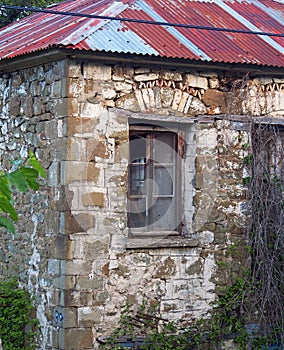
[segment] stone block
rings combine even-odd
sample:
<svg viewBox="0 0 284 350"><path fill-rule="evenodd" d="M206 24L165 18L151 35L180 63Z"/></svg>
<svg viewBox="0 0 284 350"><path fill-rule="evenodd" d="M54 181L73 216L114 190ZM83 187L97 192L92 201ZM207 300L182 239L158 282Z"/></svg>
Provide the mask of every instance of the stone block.
<svg viewBox="0 0 284 350"><path fill-rule="evenodd" d="M69 117L65 119L65 122L67 126L67 135L69 136L82 135L87 134L94 133L96 127L99 122L98 119L94 118L87 118L73 117Z"/></svg>
<svg viewBox="0 0 284 350"><path fill-rule="evenodd" d="M70 212L66 212L65 217L65 232L66 234L70 234L78 232L84 232L89 229L94 227L95 221L94 214L93 216L91 212L83 213L71 214Z"/></svg>
<svg viewBox="0 0 284 350"><path fill-rule="evenodd" d="M185 77L185 83L186 85L194 88L198 88L206 90L208 89L208 80L206 77L202 77L197 74L186 74Z"/></svg>
<svg viewBox="0 0 284 350"><path fill-rule="evenodd" d="M132 67L117 65L115 65L114 68L113 72L113 76L112 79L114 80L118 78L123 79L130 79L132 78L134 73L134 69Z"/></svg>
<svg viewBox="0 0 284 350"><path fill-rule="evenodd" d="M63 322L63 326L65 329L68 328L76 328L78 325L78 309L73 307L66 307L63 313L63 318L64 316Z"/></svg>
<svg viewBox="0 0 284 350"><path fill-rule="evenodd" d="M84 207L93 206L100 207L100 208L104 207L104 193L96 192L92 192L90 193L86 193L82 195L82 203Z"/></svg>
<svg viewBox="0 0 284 350"><path fill-rule="evenodd" d="M108 237L104 237L102 236L100 240L96 240L93 242L84 242L84 248L85 258L88 260L93 260L95 256L96 257L100 255L104 254L108 252L110 242Z"/></svg>
<svg viewBox="0 0 284 350"><path fill-rule="evenodd" d="M56 275L60 273L60 260L56 259L49 259L48 262L48 273L51 275Z"/></svg>
<svg viewBox="0 0 284 350"><path fill-rule="evenodd" d="M198 98L194 97L192 99L188 110L188 114L192 115L207 114L207 109L204 103L199 100Z"/></svg>
<svg viewBox="0 0 284 350"><path fill-rule="evenodd" d="M220 81L216 78L210 78L209 81L209 88L212 89L218 89L220 85L219 82Z"/></svg>
<svg viewBox="0 0 284 350"><path fill-rule="evenodd" d="M136 96L137 92L137 89L135 93L131 93L123 96L116 101L115 104L116 107L134 112L138 112L143 111L141 108L140 104L141 102L142 104L143 100L142 97L140 103L139 104L139 101ZM144 105L145 104L141 105L144 106ZM145 106L144 109L145 111Z"/></svg>
<svg viewBox="0 0 284 350"><path fill-rule="evenodd" d="M177 110L179 105L181 101L182 95L182 91L178 89L175 89L174 92L174 96L172 104L172 108L173 110Z"/></svg>
<svg viewBox="0 0 284 350"><path fill-rule="evenodd" d="M66 307L71 306L75 306L79 307L85 306L89 306L93 305L94 299L94 292L92 291L80 291L72 290L69 290L65 291L64 299L64 303Z"/></svg>
<svg viewBox="0 0 284 350"><path fill-rule="evenodd" d="M78 276L77 278L76 289L79 290L102 290L103 288L103 282L104 282L102 277L94 275L95 276L89 277L91 276Z"/></svg>
<svg viewBox="0 0 284 350"><path fill-rule="evenodd" d="M183 79L182 74L174 71L165 71L167 72L162 72L160 75L160 79L167 80L178 81L182 81Z"/></svg>
<svg viewBox="0 0 284 350"><path fill-rule="evenodd" d="M89 349L93 349L93 336L92 329L90 328L72 328L70 329L66 329L65 331L65 335L64 348L61 349L76 350Z"/></svg>
<svg viewBox="0 0 284 350"><path fill-rule="evenodd" d="M210 89L206 91L205 92L202 97L202 101L208 106L218 106L224 109L226 105L226 93L215 89Z"/></svg>
<svg viewBox="0 0 284 350"><path fill-rule="evenodd" d="M110 87L104 87L102 90L102 94L103 98L107 100L111 100L115 98L116 97L116 93L115 89L114 89Z"/></svg>
<svg viewBox="0 0 284 350"><path fill-rule="evenodd" d="M78 61L78 63L73 61L69 61L68 68L67 76L73 78L79 78L81 75L81 66Z"/></svg>
<svg viewBox="0 0 284 350"><path fill-rule="evenodd" d="M76 280L75 276L68 276L62 275L62 276L55 278L54 277L53 283L54 287L63 290L74 289L76 284Z"/></svg>
<svg viewBox="0 0 284 350"><path fill-rule="evenodd" d="M147 81L155 80L159 79L159 73L146 73L142 74L138 74L134 76L134 81L138 82L142 82Z"/></svg>
<svg viewBox="0 0 284 350"><path fill-rule="evenodd" d="M160 91L161 95L162 106L166 108L171 106L173 100L174 94L174 90L170 88L164 87L162 87Z"/></svg>
<svg viewBox="0 0 284 350"><path fill-rule="evenodd" d="M102 137L94 138L90 138L86 140L85 149L86 155L86 159L89 161L94 161L97 157L106 159L110 157L110 151L108 146L109 146L108 142L105 136L100 136Z"/></svg>
<svg viewBox="0 0 284 350"><path fill-rule="evenodd" d="M99 310L98 306L94 307L87 306L89 307L79 307L78 310L78 319L79 327L90 327L94 325L96 322L97 324L101 323L102 319L102 315L100 310Z"/></svg>
<svg viewBox="0 0 284 350"><path fill-rule="evenodd" d="M111 66L101 65L95 65L92 63L85 63L83 67L84 78L89 79L100 80L107 81L111 80Z"/></svg>
<svg viewBox="0 0 284 350"><path fill-rule="evenodd" d="M59 98L47 104L47 111L49 111L54 114L54 116L58 118L62 117L71 116L78 116L79 114L79 107L78 102L76 98Z"/></svg>
<svg viewBox="0 0 284 350"><path fill-rule="evenodd" d="M86 118L86 117L89 118L91 117L96 118L100 117L100 115L104 112L104 108L103 104L99 103L91 103L87 101L86 103L86 101L82 103L81 102L79 110L80 116Z"/></svg>
<svg viewBox="0 0 284 350"><path fill-rule="evenodd" d="M94 182L95 182L99 179L100 173L100 168L97 167L95 163L84 162L66 161L68 162L63 161L65 162L61 162L61 178L60 176L61 185L70 184L74 182L79 182L88 180Z"/></svg>
<svg viewBox="0 0 284 350"><path fill-rule="evenodd" d="M66 261L65 274L68 275L84 275L88 274L91 269L90 263L87 262L82 260L76 259L72 259L74 260L68 260Z"/></svg>
<svg viewBox="0 0 284 350"><path fill-rule="evenodd" d="M58 137L58 123L56 119L53 119L42 123L44 126L44 131L46 140L47 139L54 139ZM37 127L37 132L38 130L38 125Z"/></svg>
<svg viewBox="0 0 284 350"><path fill-rule="evenodd" d="M133 87L133 85L125 82L116 82L114 85L115 91L118 92L130 93L132 91Z"/></svg>

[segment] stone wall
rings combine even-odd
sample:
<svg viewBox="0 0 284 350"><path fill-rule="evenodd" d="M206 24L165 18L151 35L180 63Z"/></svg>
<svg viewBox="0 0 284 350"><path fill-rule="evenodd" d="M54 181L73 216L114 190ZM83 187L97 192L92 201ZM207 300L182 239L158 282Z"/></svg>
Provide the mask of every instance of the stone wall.
<svg viewBox="0 0 284 350"><path fill-rule="evenodd" d="M264 113L272 112L275 117L283 114L283 80L274 78L232 76L223 71L174 70L127 65L103 65L89 61L68 59L3 75L0 79L1 133L0 153L3 166L8 168L10 159L27 155L28 148L33 150L49 175L38 192L26 194L18 198L17 205L21 215L15 236L1 231L0 276L20 275L21 283L26 284L37 299L39 319L43 328L42 349L92 349L98 346L95 338L106 335L117 325L121 306L127 303L140 303L144 299L158 301L161 314L168 319L186 318L190 323L210 311L211 304L245 264L246 256L243 248L246 207L245 189L242 184L244 159L249 136L247 124L223 114ZM186 131L186 151L183 161L183 218L186 229L182 237L151 241L147 238L135 240L129 238L127 224L127 183L129 122L130 118L160 124L164 122L173 123ZM261 112L254 102L257 93L262 97Z"/></svg>

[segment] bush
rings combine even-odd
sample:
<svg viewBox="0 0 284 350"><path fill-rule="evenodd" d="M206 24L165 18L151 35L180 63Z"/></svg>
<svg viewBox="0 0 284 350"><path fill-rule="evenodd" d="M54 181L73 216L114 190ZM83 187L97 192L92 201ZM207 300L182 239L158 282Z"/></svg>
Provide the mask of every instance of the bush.
<svg viewBox="0 0 284 350"><path fill-rule="evenodd" d="M36 340L38 332L38 323L33 314L34 309L32 299L27 290L21 289L18 286L17 279L1 280L0 283L0 339L2 340L3 348L6 350L32 350L36 348Z"/></svg>

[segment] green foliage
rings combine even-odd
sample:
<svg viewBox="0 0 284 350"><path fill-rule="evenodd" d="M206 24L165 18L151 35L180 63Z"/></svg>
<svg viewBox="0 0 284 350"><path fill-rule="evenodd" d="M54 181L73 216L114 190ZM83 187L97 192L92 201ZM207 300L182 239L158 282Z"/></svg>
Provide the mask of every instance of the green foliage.
<svg viewBox="0 0 284 350"><path fill-rule="evenodd" d="M32 350L36 348L36 339L39 331L38 322L32 315L34 310L32 299L27 291L19 288L16 279L12 279L8 280L4 280L0 281L0 339L2 339L3 348L6 350Z"/></svg>
<svg viewBox="0 0 284 350"><path fill-rule="evenodd" d="M0 172L0 214L5 212L6 216L0 216L0 226L5 227L7 231L14 233L15 229L13 222L16 222L18 219L18 215L14 207L13 201L13 197L15 190L25 193L29 188L33 190L39 190L39 185L38 180L39 176L46 177L46 175L43 169L33 153L34 152L30 152L29 157L25 162L21 159L12 162L13 166L13 170L9 172L4 170Z"/></svg>
<svg viewBox="0 0 284 350"><path fill-rule="evenodd" d="M177 322L167 320L160 317L156 304L150 306L145 300L142 304L137 306L127 304L122 308L122 312L118 327L110 336L107 343L103 348L106 349L115 349L113 350L123 349L119 344L126 339L129 341L137 342L140 336L145 340L139 343L139 349L148 350L152 349L167 350L183 350L188 349L191 342L188 337L188 333L183 331L183 327Z"/></svg>
<svg viewBox="0 0 284 350"><path fill-rule="evenodd" d="M26 7L24 6L39 8L45 8L48 6L59 2L59 0L29 0L28 2L25 0L7 0L3 2L6 5L13 6ZM28 11L21 11L9 9L2 9L0 12L0 27L2 27L11 23L21 18L30 14L32 13Z"/></svg>

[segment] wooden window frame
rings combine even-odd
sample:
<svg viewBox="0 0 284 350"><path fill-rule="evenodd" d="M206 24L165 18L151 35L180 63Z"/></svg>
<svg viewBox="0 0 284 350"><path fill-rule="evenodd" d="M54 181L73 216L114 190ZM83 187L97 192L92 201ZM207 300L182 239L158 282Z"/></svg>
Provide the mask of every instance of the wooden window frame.
<svg viewBox="0 0 284 350"><path fill-rule="evenodd" d="M159 228L153 229L154 223L150 223L151 218L146 218L145 214L145 220L148 220L145 226L138 227L131 227L130 216L131 209L130 199L134 199L134 195L131 192L130 186L131 176L131 168L133 165L130 158L131 150L131 142L129 142L129 155L128 178L128 224L130 237L171 236L176 236L182 234L182 200L179 200L183 197L181 192L182 185L182 159L184 158L185 150L185 144L182 129L175 127L164 127L152 125L140 124L134 124L129 126L129 140L131 140L132 136L142 134L146 135L147 153L147 157L151 158L154 151L153 144L151 146L151 139L156 135L160 135L168 133L171 133L174 141L175 141L175 145L173 152L175 158L172 165L173 169L173 197L174 202L176 226L174 229L170 228ZM151 172L146 174L147 178L153 179L154 165L149 165L147 171ZM161 163L157 166L161 167L166 166L172 166L165 164ZM150 202L154 199L150 198ZM151 162L151 159L146 160ZM149 196L147 192L146 197ZM149 189L150 192L153 189ZM146 164L144 164L146 168Z"/></svg>

